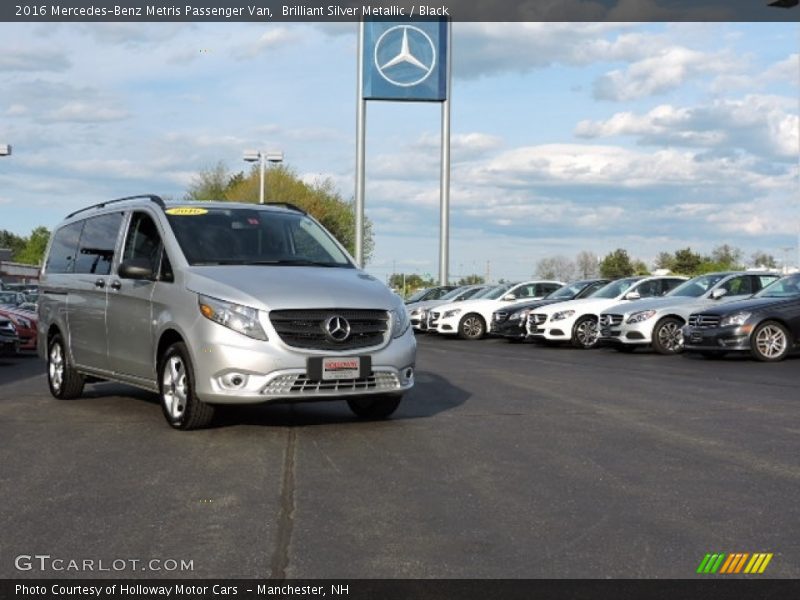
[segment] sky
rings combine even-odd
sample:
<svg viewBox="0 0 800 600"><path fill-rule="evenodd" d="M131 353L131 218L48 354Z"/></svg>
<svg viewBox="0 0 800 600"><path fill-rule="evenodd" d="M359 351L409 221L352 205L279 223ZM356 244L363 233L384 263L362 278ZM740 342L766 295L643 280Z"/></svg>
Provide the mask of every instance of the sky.
<svg viewBox="0 0 800 600"><path fill-rule="evenodd" d="M601 256L619 247L650 264L659 252L688 247L705 254L724 242L741 248L747 258L757 249L797 264L800 224L800 24L785 23L454 23L453 31L452 152L450 275L490 272L491 279L528 279L540 258L589 251ZM286 163L308 182L330 178L346 199L354 195L357 23L278 24L250 23L0 23L0 143L13 145L13 156L0 158L0 227L25 236L36 226L54 227L68 212L110 198L149 192L180 199L197 173L222 161L233 171L251 168L241 160L243 149L283 150ZM392 271L438 275L440 105L432 103L369 102L367 110L366 215L374 223L375 251L367 270L384 280Z"/></svg>

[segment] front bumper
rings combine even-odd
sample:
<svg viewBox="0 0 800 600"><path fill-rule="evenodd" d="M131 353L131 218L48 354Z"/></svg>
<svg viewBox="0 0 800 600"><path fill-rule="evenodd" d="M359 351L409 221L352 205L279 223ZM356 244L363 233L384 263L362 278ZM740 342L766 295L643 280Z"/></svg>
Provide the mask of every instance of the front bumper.
<svg viewBox="0 0 800 600"><path fill-rule="evenodd" d="M200 317L192 329L193 334L189 346L194 367L196 393L202 401L212 404L249 404L253 403L334 400L355 396L383 394L401 394L413 387L416 355L416 342L411 327L400 337L391 339L385 346L340 352L305 350L287 346L272 331L268 342L254 340ZM314 356L333 357L370 356L372 366L371 375L356 379L314 381L307 378L307 359Z"/></svg>
<svg viewBox="0 0 800 600"><path fill-rule="evenodd" d="M556 321L550 321L550 316L548 315L547 319L544 323L536 324L529 319L527 330L529 337L540 340L567 341L571 339L573 326L577 319L573 318L569 318Z"/></svg>
<svg viewBox="0 0 800 600"><path fill-rule="evenodd" d="M436 329L437 333L447 335L453 335L457 334L461 316L461 314L449 317L441 316L436 323Z"/></svg>
<svg viewBox="0 0 800 600"><path fill-rule="evenodd" d="M609 342L630 345L649 345L652 341L652 332L653 326L652 319L634 324L627 324L624 321L618 325L606 326L601 326L600 333L600 341Z"/></svg>
<svg viewBox="0 0 800 600"><path fill-rule="evenodd" d="M490 326L490 333L494 335L500 336L512 339L525 339L527 335L525 320L523 319L508 320L500 321L493 320Z"/></svg>
<svg viewBox="0 0 800 600"><path fill-rule="evenodd" d="M698 327L687 325L682 328L684 339L684 349L689 350L704 351L708 350L719 351L748 351L750 347L750 337L753 326L746 324L741 326L729 327Z"/></svg>
<svg viewBox="0 0 800 600"><path fill-rule="evenodd" d="M16 336L0 335L0 355L14 355L18 353L20 346L20 339Z"/></svg>

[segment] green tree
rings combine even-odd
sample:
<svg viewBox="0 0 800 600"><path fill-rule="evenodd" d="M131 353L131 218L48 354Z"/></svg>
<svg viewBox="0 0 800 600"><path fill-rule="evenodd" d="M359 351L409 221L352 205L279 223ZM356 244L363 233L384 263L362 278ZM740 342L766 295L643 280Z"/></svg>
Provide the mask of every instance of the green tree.
<svg viewBox="0 0 800 600"><path fill-rule="evenodd" d="M741 259L743 254L741 249L726 244L722 244L712 250L710 261L718 266L719 270L732 270L741 268Z"/></svg>
<svg viewBox="0 0 800 600"><path fill-rule="evenodd" d="M674 270L675 265L675 261L674 257L671 253L664 251L659 252L654 262L655 268L660 269Z"/></svg>
<svg viewBox="0 0 800 600"><path fill-rule="evenodd" d="M0 230L0 248L11 250L12 260L16 260L17 255L22 251L26 244L26 239L11 232L6 230Z"/></svg>
<svg viewBox="0 0 800 600"><path fill-rule="evenodd" d="M704 261L704 258L699 254L692 251L690 247L676 251L674 259L674 267L673 269L676 273L689 276L693 276L699 273L701 265Z"/></svg>
<svg viewBox="0 0 800 600"><path fill-rule="evenodd" d="M650 275L650 270L646 264L641 259L637 259L633 261L632 266L634 270L634 275Z"/></svg>
<svg viewBox="0 0 800 600"><path fill-rule="evenodd" d="M471 274L463 277L457 281L457 285L465 285L484 284L485 280L483 276L475 274Z"/></svg>
<svg viewBox="0 0 800 600"><path fill-rule="evenodd" d="M602 277L610 279L615 279L632 275L636 271L626 250L622 249L618 249L605 256L600 265L600 272Z"/></svg>
<svg viewBox="0 0 800 600"><path fill-rule="evenodd" d="M758 267L770 269L774 269L778 268L778 261L771 255L760 250L753 253L751 257L751 261L754 267Z"/></svg>
<svg viewBox="0 0 800 600"><path fill-rule="evenodd" d="M50 231L45 227L41 226L34 229L27 239L24 247L15 257L16 262L35 265L41 264L50 236Z"/></svg>
<svg viewBox="0 0 800 600"><path fill-rule="evenodd" d="M265 179L266 201L277 201L291 203L306 211L318 220L354 255L355 249L355 217L353 203L343 198L329 177L307 184L288 166L281 165L267 170ZM186 195L186 200L215 200L258 203L260 183L259 167L255 167L247 174L240 172L230 175L221 161L215 167L200 172L192 182ZM369 261L374 248L374 239L371 222L365 218L364 252L365 262Z"/></svg>

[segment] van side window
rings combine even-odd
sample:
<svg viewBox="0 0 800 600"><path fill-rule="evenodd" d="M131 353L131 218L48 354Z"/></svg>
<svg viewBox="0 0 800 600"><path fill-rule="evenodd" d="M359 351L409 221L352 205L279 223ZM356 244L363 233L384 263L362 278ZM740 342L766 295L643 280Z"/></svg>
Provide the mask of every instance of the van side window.
<svg viewBox="0 0 800 600"><path fill-rule="evenodd" d="M56 274L73 272L78 243L84 223L84 220L64 226L55 233L45 268L45 272Z"/></svg>
<svg viewBox="0 0 800 600"><path fill-rule="evenodd" d="M161 238L156 225L150 216L141 212L135 212L131 219L122 256L122 261L133 259L146 259L155 273L158 270L162 251Z"/></svg>
<svg viewBox="0 0 800 600"><path fill-rule="evenodd" d="M86 220L80 239L78 253L75 265L75 273L109 275L117 239L123 216L122 213L113 213L90 218Z"/></svg>

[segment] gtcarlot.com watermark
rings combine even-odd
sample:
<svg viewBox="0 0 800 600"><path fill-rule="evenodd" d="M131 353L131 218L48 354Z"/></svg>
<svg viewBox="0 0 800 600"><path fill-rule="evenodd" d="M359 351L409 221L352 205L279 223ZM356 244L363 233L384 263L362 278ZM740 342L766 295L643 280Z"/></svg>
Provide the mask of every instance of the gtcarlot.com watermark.
<svg viewBox="0 0 800 600"><path fill-rule="evenodd" d="M57 557L45 554L27 555L23 554L15 557L14 562L15 568L19 571L48 572L127 572L135 571L170 572L189 572L194 571L194 560L152 558L148 559L130 558L103 559L85 558L80 559Z"/></svg>

